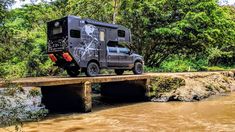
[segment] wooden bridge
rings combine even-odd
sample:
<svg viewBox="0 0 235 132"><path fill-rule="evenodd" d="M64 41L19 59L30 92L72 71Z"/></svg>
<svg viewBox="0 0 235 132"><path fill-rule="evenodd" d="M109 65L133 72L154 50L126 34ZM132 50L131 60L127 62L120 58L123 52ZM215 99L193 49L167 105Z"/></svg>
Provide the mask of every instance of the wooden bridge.
<svg viewBox="0 0 235 132"><path fill-rule="evenodd" d="M91 90L92 84L100 84L101 95L105 96L114 97L147 97L149 94L149 89L148 87L150 80L154 75L146 74L141 75L132 75L110 76L88 77L78 77L74 78L62 77L41 77L25 78L14 80L9 83L12 84L19 85L23 87L40 87L42 94L42 103L45 104L48 109L52 111L55 111L59 109L71 109L84 112L90 112L92 108L92 88ZM2 81L0 81L0 88L9 85Z"/></svg>

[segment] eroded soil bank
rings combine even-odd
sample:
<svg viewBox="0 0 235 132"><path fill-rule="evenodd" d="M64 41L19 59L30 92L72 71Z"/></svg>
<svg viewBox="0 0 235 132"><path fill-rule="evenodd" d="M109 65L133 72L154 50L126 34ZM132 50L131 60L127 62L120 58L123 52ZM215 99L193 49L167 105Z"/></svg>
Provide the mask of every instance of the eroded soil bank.
<svg viewBox="0 0 235 132"><path fill-rule="evenodd" d="M235 90L235 71L226 71L222 72L206 72L184 73L180 73L162 74L151 80L150 88L151 90L151 101L161 102L172 101L196 101L201 100L207 98L212 95L216 95L225 94L231 92Z"/></svg>

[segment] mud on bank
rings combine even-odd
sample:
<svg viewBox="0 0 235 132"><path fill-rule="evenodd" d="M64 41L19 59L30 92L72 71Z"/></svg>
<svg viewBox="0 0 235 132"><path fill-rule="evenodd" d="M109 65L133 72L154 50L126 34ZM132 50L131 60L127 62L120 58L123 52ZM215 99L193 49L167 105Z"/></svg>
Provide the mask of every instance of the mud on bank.
<svg viewBox="0 0 235 132"><path fill-rule="evenodd" d="M235 90L235 71L225 71L223 72L204 72L186 73L182 73L176 74L178 73L167 75L168 74L163 74L153 79L151 79L150 87L151 91L151 101L161 102L172 101L196 101L201 100L207 98L212 95L226 94Z"/></svg>

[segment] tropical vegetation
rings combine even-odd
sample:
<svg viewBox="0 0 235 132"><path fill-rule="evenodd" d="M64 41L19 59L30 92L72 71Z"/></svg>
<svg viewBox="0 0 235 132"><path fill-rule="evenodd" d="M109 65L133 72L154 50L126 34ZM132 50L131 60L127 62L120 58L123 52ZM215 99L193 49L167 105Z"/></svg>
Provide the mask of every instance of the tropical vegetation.
<svg viewBox="0 0 235 132"><path fill-rule="evenodd" d="M100 21L111 23L121 24L131 29L133 35L132 38L133 42L129 47L144 56L146 66L146 70L155 71L170 71L168 72L208 70L211 67L215 67L215 69L232 68L235 64L235 6L223 6L219 5L217 0L95 0L54 0L50 2L45 1L38 4L31 4L25 5L21 8L12 9L11 7L15 0L2 0L0 3L0 77L4 78L9 77L38 76L57 75L63 72L61 69L53 66L46 53L46 22L51 20L60 18L67 15L73 15L94 19Z"/></svg>

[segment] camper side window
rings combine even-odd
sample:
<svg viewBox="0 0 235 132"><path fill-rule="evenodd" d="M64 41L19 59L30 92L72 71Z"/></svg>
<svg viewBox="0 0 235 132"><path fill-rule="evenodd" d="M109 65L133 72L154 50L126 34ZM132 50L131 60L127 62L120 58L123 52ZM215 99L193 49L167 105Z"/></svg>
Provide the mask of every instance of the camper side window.
<svg viewBox="0 0 235 132"><path fill-rule="evenodd" d="M80 30L75 30L71 29L70 32L70 37L76 38L80 38L81 37L81 33Z"/></svg>
<svg viewBox="0 0 235 132"><path fill-rule="evenodd" d="M105 41L105 33L102 31L100 31L100 41Z"/></svg>
<svg viewBox="0 0 235 132"><path fill-rule="evenodd" d="M123 30L118 30L118 37L125 37L125 31Z"/></svg>

